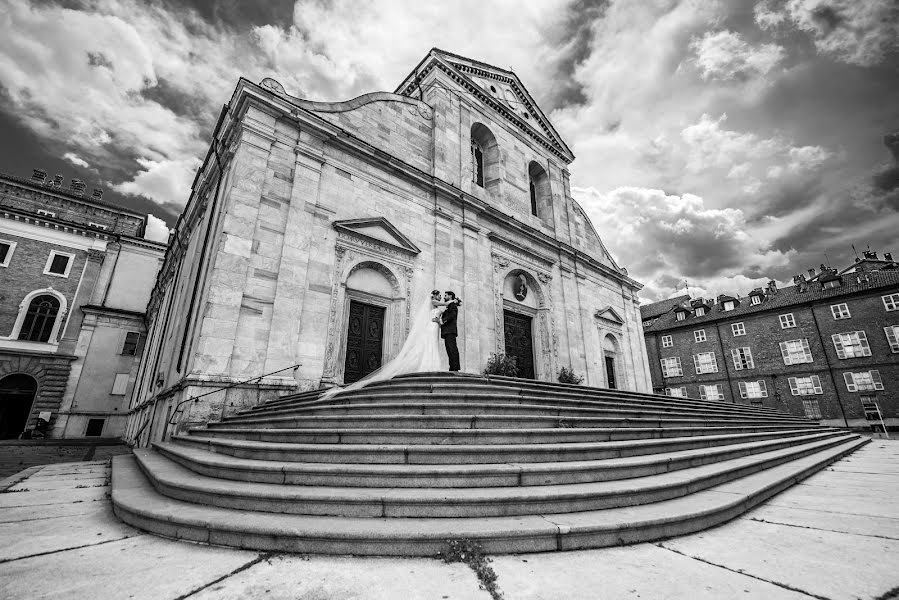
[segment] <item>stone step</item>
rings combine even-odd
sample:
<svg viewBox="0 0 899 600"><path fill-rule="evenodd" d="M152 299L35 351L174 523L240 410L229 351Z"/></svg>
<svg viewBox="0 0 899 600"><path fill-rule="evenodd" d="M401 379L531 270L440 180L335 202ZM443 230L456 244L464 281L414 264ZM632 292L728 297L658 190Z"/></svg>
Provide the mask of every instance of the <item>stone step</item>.
<svg viewBox="0 0 899 600"><path fill-rule="evenodd" d="M576 417L562 417L531 415L422 415L389 414L385 415L328 415L300 416L294 415L272 416L236 417L208 423L208 428L290 428L313 429L417 429L421 430L440 429L514 429L518 430L556 428L677 428L690 427L769 426L776 425L795 426L796 422L788 420L723 419Z"/></svg>
<svg viewBox="0 0 899 600"><path fill-rule="evenodd" d="M179 443L158 443L153 446L159 453L198 474L222 479L307 486L411 488L490 487L573 484L643 477L749 455L844 435L840 431L829 430L815 434L733 444L719 447L677 451L650 455L585 461L459 465L302 463L238 458Z"/></svg>
<svg viewBox="0 0 899 600"><path fill-rule="evenodd" d="M239 412L225 420L236 421L259 417L337 415L500 415L529 415L558 417L666 418L682 418L734 420L747 418L757 421L789 421L811 423L806 419L786 414L768 415L743 415L733 410L707 411L684 411L667 408L663 410L656 409L620 408L618 404L586 407L564 405L530 404L515 402L498 403L484 402L389 402L324 404L315 406L270 408L258 407Z"/></svg>
<svg viewBox="0 0 899 600"><path fill-rule="evenodd" d="M193 430L190 435L173 436L172 440L178 443L240 458L303 463L390 464L486 464L585 461L646 455L659 453L719 447L725 445L822 433L816 428L772 431L759 431L751 433L631 440L528 444L388 444L313 443L309 444L272 442L209 436L207 430Z"/></svg>
<svg viewBox="0 0 899 600"><path fill-rule="evenodd" d="M404 402L418 404L426 403L475 402L526 404L545 404L567 406L649 409L664 411L696 412L703 414L738 414L750 416L786 416L783 412L770 409L761 410L753 406L712 401L694 401L674 402L663 396L653 396L649 399L634 399L626 400L588 395L558 394L534 394L514 393L498 389L483 391L468 389L455 389L439 390L426 386L419 390L410 389L404 385L395 387L382 387L371 390L363 389L326 398L299 402L278 400L264 403L249 410L256 411L289 408L306 408L320 406L332 406L365 402Z"/></svg>
<svg viewBox="0 0 899 600"><path fill-rule="evenodd" d="M209 428L189 430L191 434L199 434L205 437L224 437L258 441L323 444L370 444L377 445L390 444L441 445L464 444L532 444L588 442L699 436L768 431L783 431L795 428L794 424L779 424L762 426L734 424L724 426L634 427L625 428L613 427L565 427L510 429L398 428L287 428L265 427L231 427L226 424L220 424Z"/></svg>
<svg viewBox="0 0 899 600"><path fill-rule="evenodd" d="M199 504L255 511L323 516L415 518L429 516L435 518L502 516L578 512L644 504L681 496L735 479L833 446L857 437L851 433L841 436L642 478L558 485L474 488L352 488L260 483L218 479L197 474L150 449L134 450L138 462L158 491L167 496Z"/></svg>
<svg viewBox="0 0 899 600"><path fill-rule="evenodd" d="M467 390L480 390L503 396L511 394L528 397L600 399L610 400L619 403L635 404L642 401L662 405L686 407L704 407L737 406L754 413L779 413L776 409L748 404L725 404L719 401L672 397L661 395L576 385L545 382L497 376L484 376L467 374L423 373L406 375L385 381L377 382L351 392L343 392L332 398L355 398L387 394L409 390L431 394ZM289 401L295 396L288 395L268 404Z"/></svg>
<svg viewBox="0 0 899 600"><path fill-rule="evenodd" d="M861 446L867 441L850 435L845 442L732 481L718 484L688 496L635 506L561 514L549 513L511 517L449 518L369 518L325 517L272 513L197 505L160 495L141 472L133 456L114 457L112 498L115 514L133 526L169 537L257 550L331 554L436 556L448 539L468 539L480 542L488 553L532 552L597 547L646 541L694 532L729 520Z"/></svg>

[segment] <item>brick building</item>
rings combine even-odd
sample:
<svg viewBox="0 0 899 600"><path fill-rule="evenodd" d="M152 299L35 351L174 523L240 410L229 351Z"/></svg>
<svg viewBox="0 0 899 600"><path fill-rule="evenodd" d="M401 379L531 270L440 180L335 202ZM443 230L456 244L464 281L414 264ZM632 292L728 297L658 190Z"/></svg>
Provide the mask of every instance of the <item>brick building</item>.
<svg viewBox="0 0 899 600"><path fill-rule="evenodd" d="M128 439L157 439L173 429L166 423L198 424L286 391L353 382L397 354L408 333L412 306L419 306L433 288L456 291L465 301L459 317L461 369L480 373L491 353L499 351L517 357L521 376L554 381L561 366L573 367L589 385L648 391L650 386L636 293L642 287L612 260L582 208L571 198L568 166L575 157L514 73L434 48L393 92L373 92L345 102L319 102L292 97L276 80L239 81L215 131L212 144L176 230L149 307L152 323L146 355L133 401ZM225 385L236 386L186 405L185 400ZM237 383L267 373L261 382Z"/></svg>
<svg viewBox="0 0 899 600"><path fill-rule="evenodd" d="M45 171L35 170L31 180L0 174L0 439L15 438L35 427L39 416L49 417L48 437L119 436L123 431L127 410L127 401L143 345L145 308L166 245L144 239L146 217L103 201L101 189L86 197L84 182L74 179L64 188L62 175L49 180Z"/></svg>
<svg viewBox="0 0 899 600"><path fill-rule="evenodd" d="M754 289L746 297L719 296L715 301L683 296L640 307L654 391L671 395L766 405L840 426L867 427L864 407L877 403L888 426L899 425L899 266L888 253L882 259L868 250L863 258L841 272L822 266L819 273L809 269L809 276L796 275L793 285L781 290L771 281L765 289Z"/></svg>

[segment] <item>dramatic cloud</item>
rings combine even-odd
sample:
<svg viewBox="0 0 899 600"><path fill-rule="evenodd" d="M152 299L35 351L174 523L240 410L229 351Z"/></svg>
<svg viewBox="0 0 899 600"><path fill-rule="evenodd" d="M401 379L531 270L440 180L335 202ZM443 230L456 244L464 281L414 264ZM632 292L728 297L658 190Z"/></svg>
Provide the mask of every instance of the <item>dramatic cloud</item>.
<svg viewBox="0 0 899 600"><path fill-rule="evenodd" d="M162 219L158 218L151 214L147 214L147 223L144 238L150 240L160 242L167 242L170 231L166 224Z"/></svg>
<svg viewBox="0 0 899 600"><path fill-rule="evenodd" d="M600 234L610 247L617 249L616 260L628 266L629 270L641 273L646 289L643 296L657 299L672 294L672 279L705 289L744 294L749 289L740 289L740 285L765 279L772 270L787 266L795 253L794 249L783 252L774 249L762 230L751 231L742 210L730 208L718 209L707 206L702 198L691 194L673 195L654 189L623 187L604 193L591 188L573 188L572 193L598 225Z"/></svg>
<svg viewBox="0 0 899 600"><path fill-rule="evenodd" d="M67 161L76 166L84 168L89 168L90 166L87 162L76 154L71 152L68 152L63 155L63 159Z"/></svg>
<svg viewBox="0 0 899 600"><path fill-rule="evenodd" d="M779 64L785 56L784 50L776 44L762 44L757 47L753 47L741 38L740 34L730 31L708 32L692 41L690 47L696 54L696 63L701 72L703 79L718 79L725 80L750 77L758 75L765 75Z"/></svg>
<svg viewBox="0 0 899 600"><path fill-rule="evenodd" d="M776 32L794 28L811 36L818 51L846 63L864 66L869 66L882 62L885 57L899 49L899 5L893 0L788 0L780 2L765 0L755 6L755 17L759 27Z"/></svg>
<svg viewBox="0 0 899 600"><path fill-rule="evenodd" d="M769 276L783 280L820 260L824 250L836 261L849 260L849 243L868 243L888 251L899 219L899 170L881 140L899 125L899 80L896 76L897 9L893 0L764 0L753 5L736 2L589 0L461 0L451 4L401 0L280 0L269 2L74 0L26 3L0 0L0 124L17 142L0 151L3 170L28 174L33 166L47 168L107 188L111 201L173 221L188 195L218 114L240 76L256 81L271 75L293 94L317 100L344 100L369 91L393 90L432 46L516 71L578 158L571 166L572 181L610 250L635 278L648 282L645 297L668 296L685 277L697 289L738 292Z"/></svg>

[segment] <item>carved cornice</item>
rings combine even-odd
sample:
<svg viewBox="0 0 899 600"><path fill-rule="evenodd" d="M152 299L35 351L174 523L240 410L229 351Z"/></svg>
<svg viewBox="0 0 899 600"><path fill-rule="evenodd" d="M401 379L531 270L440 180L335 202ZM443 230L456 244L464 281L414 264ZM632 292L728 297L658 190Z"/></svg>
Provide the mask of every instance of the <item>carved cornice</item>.
<svg viewBox="0 0 899 600"><path fill-rule="evenodd" d="M556 261L549 257L540 254L494 232L489 232L487 236L493 244L493 248L494 252L504 253L524 262L532 264L540 268L548 269L555 265Z"/></svg>

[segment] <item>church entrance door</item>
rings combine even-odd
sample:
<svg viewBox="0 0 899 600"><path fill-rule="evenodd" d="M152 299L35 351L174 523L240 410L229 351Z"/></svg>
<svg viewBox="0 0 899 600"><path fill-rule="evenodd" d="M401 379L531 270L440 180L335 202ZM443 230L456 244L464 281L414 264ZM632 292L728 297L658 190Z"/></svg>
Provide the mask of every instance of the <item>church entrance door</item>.
<svg viewBox="0 0 899 600"><path fill-rule="evenodd" d="M615 362L614 357L609 356L605 356L605 363L608 385L609 389L615 389L617 388L615 376Z"/></svg>
<svg viewBox="0 0 899 600"><path fill-rule="evenodd" d="M505 352L507 356L514 356L517 360L518 377L535 379L532 328L532 317L509 311L504 311L504 324Z"/></svg>
<svg viewBox="0 0 899 600"><path fill-rule="evenodd" d="M32 377L22 374L8 375L0 381L0 439L16 439L25 429L32 406L37 388L37 383Z"/></svg>
<svg viewBox="0 0 899 600"><path fill-rule="evenodd" d="M351 300L350 305L346 345L346 353L344 379L344 383L352 383L379 368L382 363L382 356L385 313L385 308Z"/></svg>

